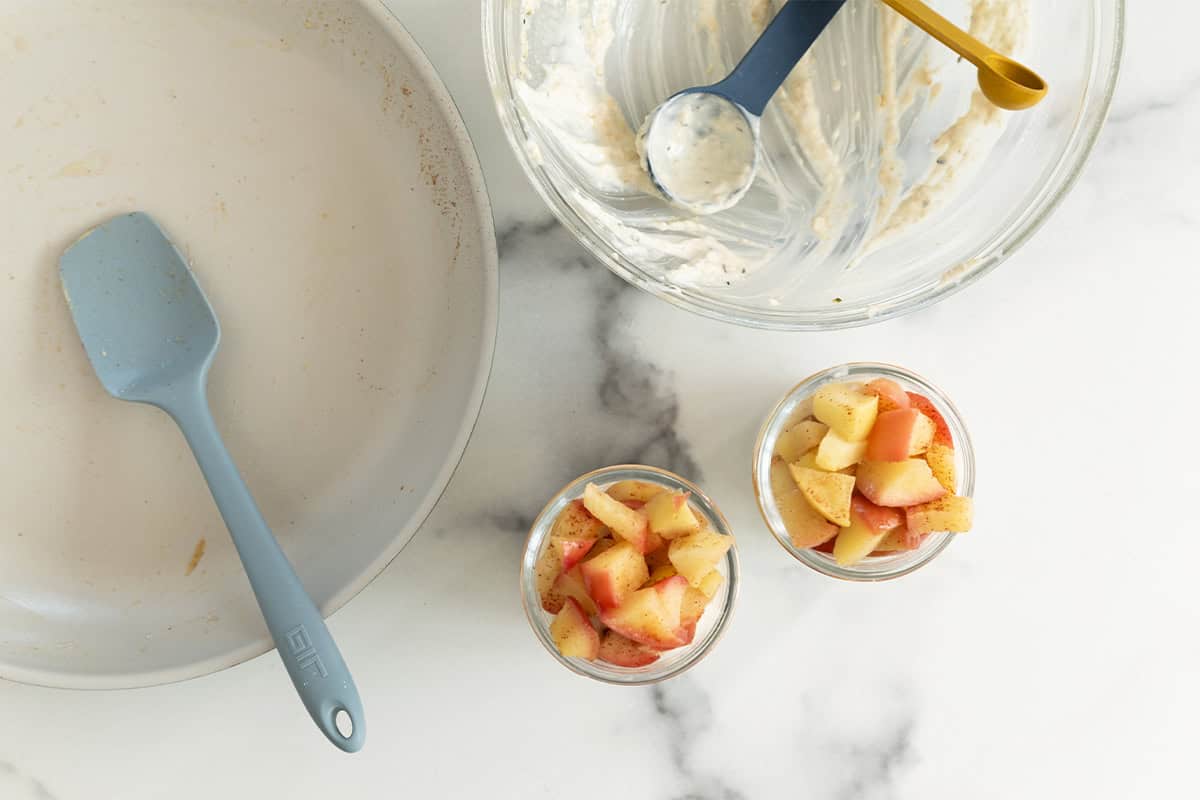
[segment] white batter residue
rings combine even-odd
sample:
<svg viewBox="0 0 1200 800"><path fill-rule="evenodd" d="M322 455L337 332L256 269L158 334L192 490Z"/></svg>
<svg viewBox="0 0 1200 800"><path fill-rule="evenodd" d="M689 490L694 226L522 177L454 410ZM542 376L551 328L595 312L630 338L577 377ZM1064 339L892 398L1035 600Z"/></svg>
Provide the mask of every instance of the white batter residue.
<svg viewBox="0 0 1200 800"><path fill-rule="evenodd" d="M745 197L732 208L700 217L663 201L641 166L635 129L655 106L681 89L722 78L771 19L782 0L692 0L668 4L650 0L523 0L517 95L533 125L526 148L552 176L573 207L634 263L681 285L730 286L744 282L767 291L792 276L842 270L897 235L914 228L954 196L967 175L991 150L1007 118L976 91L942 92L943 84L973 83L975 73L877 0L850 0L776 94L763 117L757 178ZM961 0L970 7L970 31L1002 52L1019 55L1028 32L1029 0ZM723 185L730 179L714 167L719 154L694 153L693 167L706 163L713 182ZM685 171L682 149L671 176L695 189L701 170Z"/></svg>

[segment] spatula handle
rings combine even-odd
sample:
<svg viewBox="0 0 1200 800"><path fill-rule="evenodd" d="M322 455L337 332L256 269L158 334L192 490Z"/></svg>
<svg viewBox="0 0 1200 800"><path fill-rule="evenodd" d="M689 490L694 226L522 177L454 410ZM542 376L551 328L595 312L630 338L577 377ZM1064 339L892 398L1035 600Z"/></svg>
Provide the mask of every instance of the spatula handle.
<svg viewBox="0 0 1200 800"><path fill-rule="evenodd" d="M365 741L365 720L361 701L350 673L319 612L278 545L216 429L202 385L165 408L181 428L193 452L236 547L270 633L293 684L318 728L337 746L346 752L357 752ZM337 717L343 711L348 717L350 730L347 736L338 730Z"/></svg>

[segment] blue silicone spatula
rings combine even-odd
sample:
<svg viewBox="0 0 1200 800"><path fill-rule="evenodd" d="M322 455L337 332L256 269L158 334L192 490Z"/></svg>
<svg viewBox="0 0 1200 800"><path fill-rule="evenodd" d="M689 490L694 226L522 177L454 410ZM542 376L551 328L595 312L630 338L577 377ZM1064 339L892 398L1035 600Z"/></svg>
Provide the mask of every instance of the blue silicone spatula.
<svg viewBox="0 0 1200 800"><path fill-rule="evenodd" d="M265 620L293 684L317 726L336 745L347 753L360 750L365 740L365 721L361 701L350 673L319 612L278 545L218 433L207 400L207 377L221 337L217 317L182 256L148 214L135 213L117 217L85 233L66 250L59 261L63 288L85 350L103 387L115 398L159 407L175 420L190 445L236 547Z"/></svg>

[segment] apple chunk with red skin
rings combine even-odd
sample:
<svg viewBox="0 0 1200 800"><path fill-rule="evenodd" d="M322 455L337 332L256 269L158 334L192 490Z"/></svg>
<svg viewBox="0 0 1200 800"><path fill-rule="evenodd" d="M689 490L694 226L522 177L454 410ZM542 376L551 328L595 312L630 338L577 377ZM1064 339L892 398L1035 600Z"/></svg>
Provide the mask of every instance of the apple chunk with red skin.
<svg viewBox="0 0 1200 800"><path fill-rule="evenodd" d="M550 539L596 540L605 536L607 532L604 524L589 512L584 505L582 499L576 499L567 505L559 515L555 521L550 534Z"/></svg>
<svg viewBox="0 0 1200 800"><path fill-rule="evenodd" d="M850 515L852 524L840 531L834 543L833 554L839 565L850 566L860 561L875 550L890 532L900 528L904 523L904 515L897 509L878 506L868 500L862 495L856 492L852 498Z"/></svg>
<svg viewBox="0 0 1200 800"><path fill-rule="evenodd" d="M654 586L633 592L618 607L601 610L600 619L608 628L631 640L658 650L670 649L681 646L685 640L684 633L681 629L679 614L681 609L683 592L677 588L681 583L684 590L688 584L677 576ZM673 584L669 588L662 584Z"/></svg>
<svg viewBox="0 0 1200 800"><path fill-rule="evenodd" d="M650 500L645 507L645 512L648 518L651 532L665 539L672 539L700 529L700 524L689 503L690 492L663 492Z"/></svg>
<svg viewBox="0 0 1200 800"><path fill-rule="evenodd" d="M596 557L583 561L579 566L588 593L600 609L613 608L620 605L628 596L644 584L648 576L646 560L629 542L620 542Z"/></svg>
<svg viewBox="0 0 1200 800"><path fill-rule="evenodd" d="M878 378L869 382L863 387L863 391L879 397L878 412L883 413L887 411L906 408L910 407L910 398L903 388L895 381L885 378Z"/></svg>
<svg viewBox="0 0 1200 800"><path fill-rule="evenodd" d="M908 459L900 462L879 462L869 461L860 465L855 480L857 489L875 505L893 507L906 507L936 500L946 495L946 490L935 477L926 461L922 459Z"/></svg>
<svg viewBox="0 0 1200 800"><path fill-rule="evenodd" d="M632 668L646 666L660 659L659 653L613 631L609 630L605 632L601 638L598 655L598 659L617 666Z"/></svg>
<svg viewBox="0 0 1200 800"><path fill-rule="evenodd" d="M558 613L568 597L574 598L588 615L593 615L597 613L597 607L587 591L583 577L581 565L559 575L548 591L542 594L542 605L545 610L551 613Z"/></svg>
<svg viewBox="0 0 1200 800"><path fill-rule="evenodd" d="M594 484L588 484L585 488L583 501L586 509L609 528L615 536L625 540L635 547L639 553L647 552L649 528L647 517L639 510L633 508L607 494Z"/></svg>
<svg viewBox="0 0 1200 800"><path fill-rule="evenodd" d="M581 562L594 546L597 540L592 539L552 538L549 543L548 547L558 552L562 572L568 571Z"/></svg>
<svg viewBox="0 0 1200 800"><path fill-rule="evenodd" d="M599 655L600 639L598 633L577 601L568 597L563 607L550 624L550 634L559 652L566 657L575 657L593 660Z"/></svg>
<svg viewBox="0 0 1200 800"><path fill-rule="evenodd" d="M875 554L884 554L917 550L928 536L924 534L915 535L909 532L907 526L903 525L888 533L876 547Z"/></svg>
<svg viewBox="0 0 1200 800"><path fill-rule="evenodd" d="M934 425L934 431L933 442L954 448L953 441L949 426L934 404L926 396L912 392L908 393L912 407L929 417Z"/></svg>
<svg viewBox="0 0 1200 800"><path fill-rule="evenodd" d="M935 432L934 423L920 411L910 408L889 411L879 414L868 438L864 458L869 461L898 462L924 452L930 444Z"/></svg>

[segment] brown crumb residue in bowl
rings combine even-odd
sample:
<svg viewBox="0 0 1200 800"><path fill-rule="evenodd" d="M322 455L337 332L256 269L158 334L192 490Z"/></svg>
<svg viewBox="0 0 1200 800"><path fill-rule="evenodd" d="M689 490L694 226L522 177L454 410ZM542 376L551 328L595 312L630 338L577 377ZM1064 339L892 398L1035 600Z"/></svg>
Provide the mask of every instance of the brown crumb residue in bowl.
<svg viewBox="0 0 1200 800"><path fill-rule="evenodd" d="M189 561L185 572L185 576L190 576L195 570L205 554L206 550L206 538L202 537L198 539L191 557Z"/></svg>

